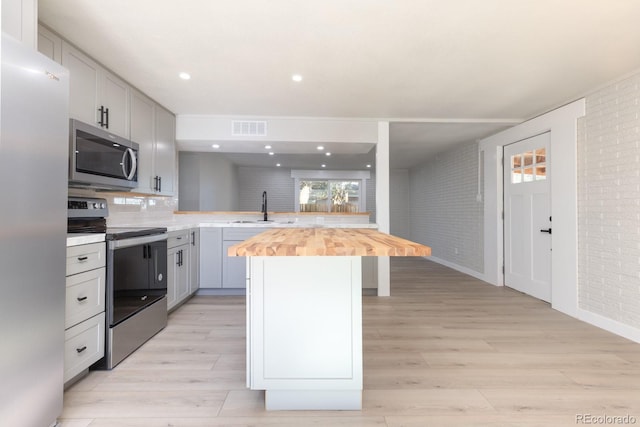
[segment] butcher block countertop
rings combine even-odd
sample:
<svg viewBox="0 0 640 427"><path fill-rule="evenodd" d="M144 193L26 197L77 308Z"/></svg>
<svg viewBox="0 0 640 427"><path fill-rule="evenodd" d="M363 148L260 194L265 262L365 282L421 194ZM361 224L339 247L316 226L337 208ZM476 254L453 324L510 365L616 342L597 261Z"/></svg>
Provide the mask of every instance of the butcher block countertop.
<svg viewBox="0 0 640 427"><path fill-rule="evenodd" d="M431 248L408 240L387 234L372 229L358 228L279 228L268 230L238 244L229 247L228 256L431 256Z"/></svg>

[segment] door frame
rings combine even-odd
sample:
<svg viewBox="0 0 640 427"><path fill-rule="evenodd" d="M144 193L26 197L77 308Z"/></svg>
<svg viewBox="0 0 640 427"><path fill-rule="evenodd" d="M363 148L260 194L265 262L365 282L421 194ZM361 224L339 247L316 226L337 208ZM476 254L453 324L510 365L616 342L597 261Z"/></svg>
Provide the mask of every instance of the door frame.
<svg viewBox="0 0 640 427"><path fill-rule="evenodd" d="M551 303L553 284L551 273L552 264L551 259L552 255L551 250L547 252L549 269L548 295L547 297L546 290L540 291L540 282L531 288L528 284L507 284L507 275L509 268L508 256L510 247L508 231L509 215L508 208L506 186L510 185L512 171L511 160L504 154L516 145L521 144L519 150L529 150L541 148L541 143L534 144L532 148L526 149L522 148L523 143L528 146L532 144L533 140L539 141L540 137L545 137L544 147L546 151L546 157L545 161L546 169L546 177L545 181L538 181L529 183L525 182L517 185L528 185L545 186L546 201L549 205L549 210L548 215L551 215L552 210L551 203L551 188L553 173L552 174L550 155L551 150L550 143L550 132L544 133L532 136L523 140L515 141L502 147L503 151L502 173L503 175L503 213L502 217L503 233L503 266L502 273L504 285L538 299L542 301ZM534 268L534 234L540 235L533 231L529 244L529 248L531 257L529 267ZM548 243L550 249L552 242L552 235L542 237ZM533 270L531 270L531 274L528 280L533 280ZM516 234L517 238L526 238L521 234ZM551 221L549 216L548 226L551 227ZM531 218L532 223L535 223L535 219ZM546 220L544 226L548 225ZM543 194L539 192L535 194Z"/></svg>
<svg viewBox="0 0 640 427"><path fill-rule="evenodd" d="M502 267L504 263L503 224L502 214L503 210L503 146L546 132L550 132L550 166L554 175L551 185L551 213L554 225L551 280L552 284L552 307L576 318L578 313L577 263L577 119L585 115L585 100L581 99L527 121L494 135L479 141L479 150L484 153L484 273L485 281L500 286L504 285Z"/></svg>

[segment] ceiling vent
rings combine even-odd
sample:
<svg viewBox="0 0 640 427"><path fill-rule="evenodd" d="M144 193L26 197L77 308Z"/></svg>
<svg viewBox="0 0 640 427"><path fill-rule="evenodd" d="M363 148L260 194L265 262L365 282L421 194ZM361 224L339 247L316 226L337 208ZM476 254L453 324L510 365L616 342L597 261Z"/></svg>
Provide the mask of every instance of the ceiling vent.
<svg viewBox="0 0 640 427"><path fill-rule="evenodd" d="M267 121L258 121L236 120L232 120L232 136L267 136Z"/></svg>

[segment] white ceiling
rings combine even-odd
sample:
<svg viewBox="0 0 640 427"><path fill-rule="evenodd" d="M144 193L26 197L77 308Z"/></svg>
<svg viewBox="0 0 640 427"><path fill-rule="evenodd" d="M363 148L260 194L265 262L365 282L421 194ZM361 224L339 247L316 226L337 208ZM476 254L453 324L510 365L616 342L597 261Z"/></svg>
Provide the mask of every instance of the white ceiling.
<svg viewBox="0 0 640 427"><path fill-rule="evenodd" d="M376 118L391 120L391 162L394 167L408 167L451 144L474 140L578 98L601 85L640 68L640 0L364 0L135 0L38 0L41 21L176 114L206 114L248 116L291 116ZM181 70L191 73L192 79L186 82L176 77ZM295 84L290 78L293 73L303 74L303 81Z"/></svg>

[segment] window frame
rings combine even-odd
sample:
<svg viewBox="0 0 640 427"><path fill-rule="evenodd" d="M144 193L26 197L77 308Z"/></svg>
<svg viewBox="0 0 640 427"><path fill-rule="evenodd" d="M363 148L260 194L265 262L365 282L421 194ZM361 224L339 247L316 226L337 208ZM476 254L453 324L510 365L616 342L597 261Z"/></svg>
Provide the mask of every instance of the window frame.
<svg viewBox="0 0 640 427"><path fill-rule="evenodd" d="M366 182L371 176L370 171L355 171L299 170L291 170L291 177L294 178L294 202L295 212L300 212L300 181L360 181L358 212L366 212ZM326 214L332 212L318 212L318 215ZM331 199L329 198L329 204Z"/></svg>

